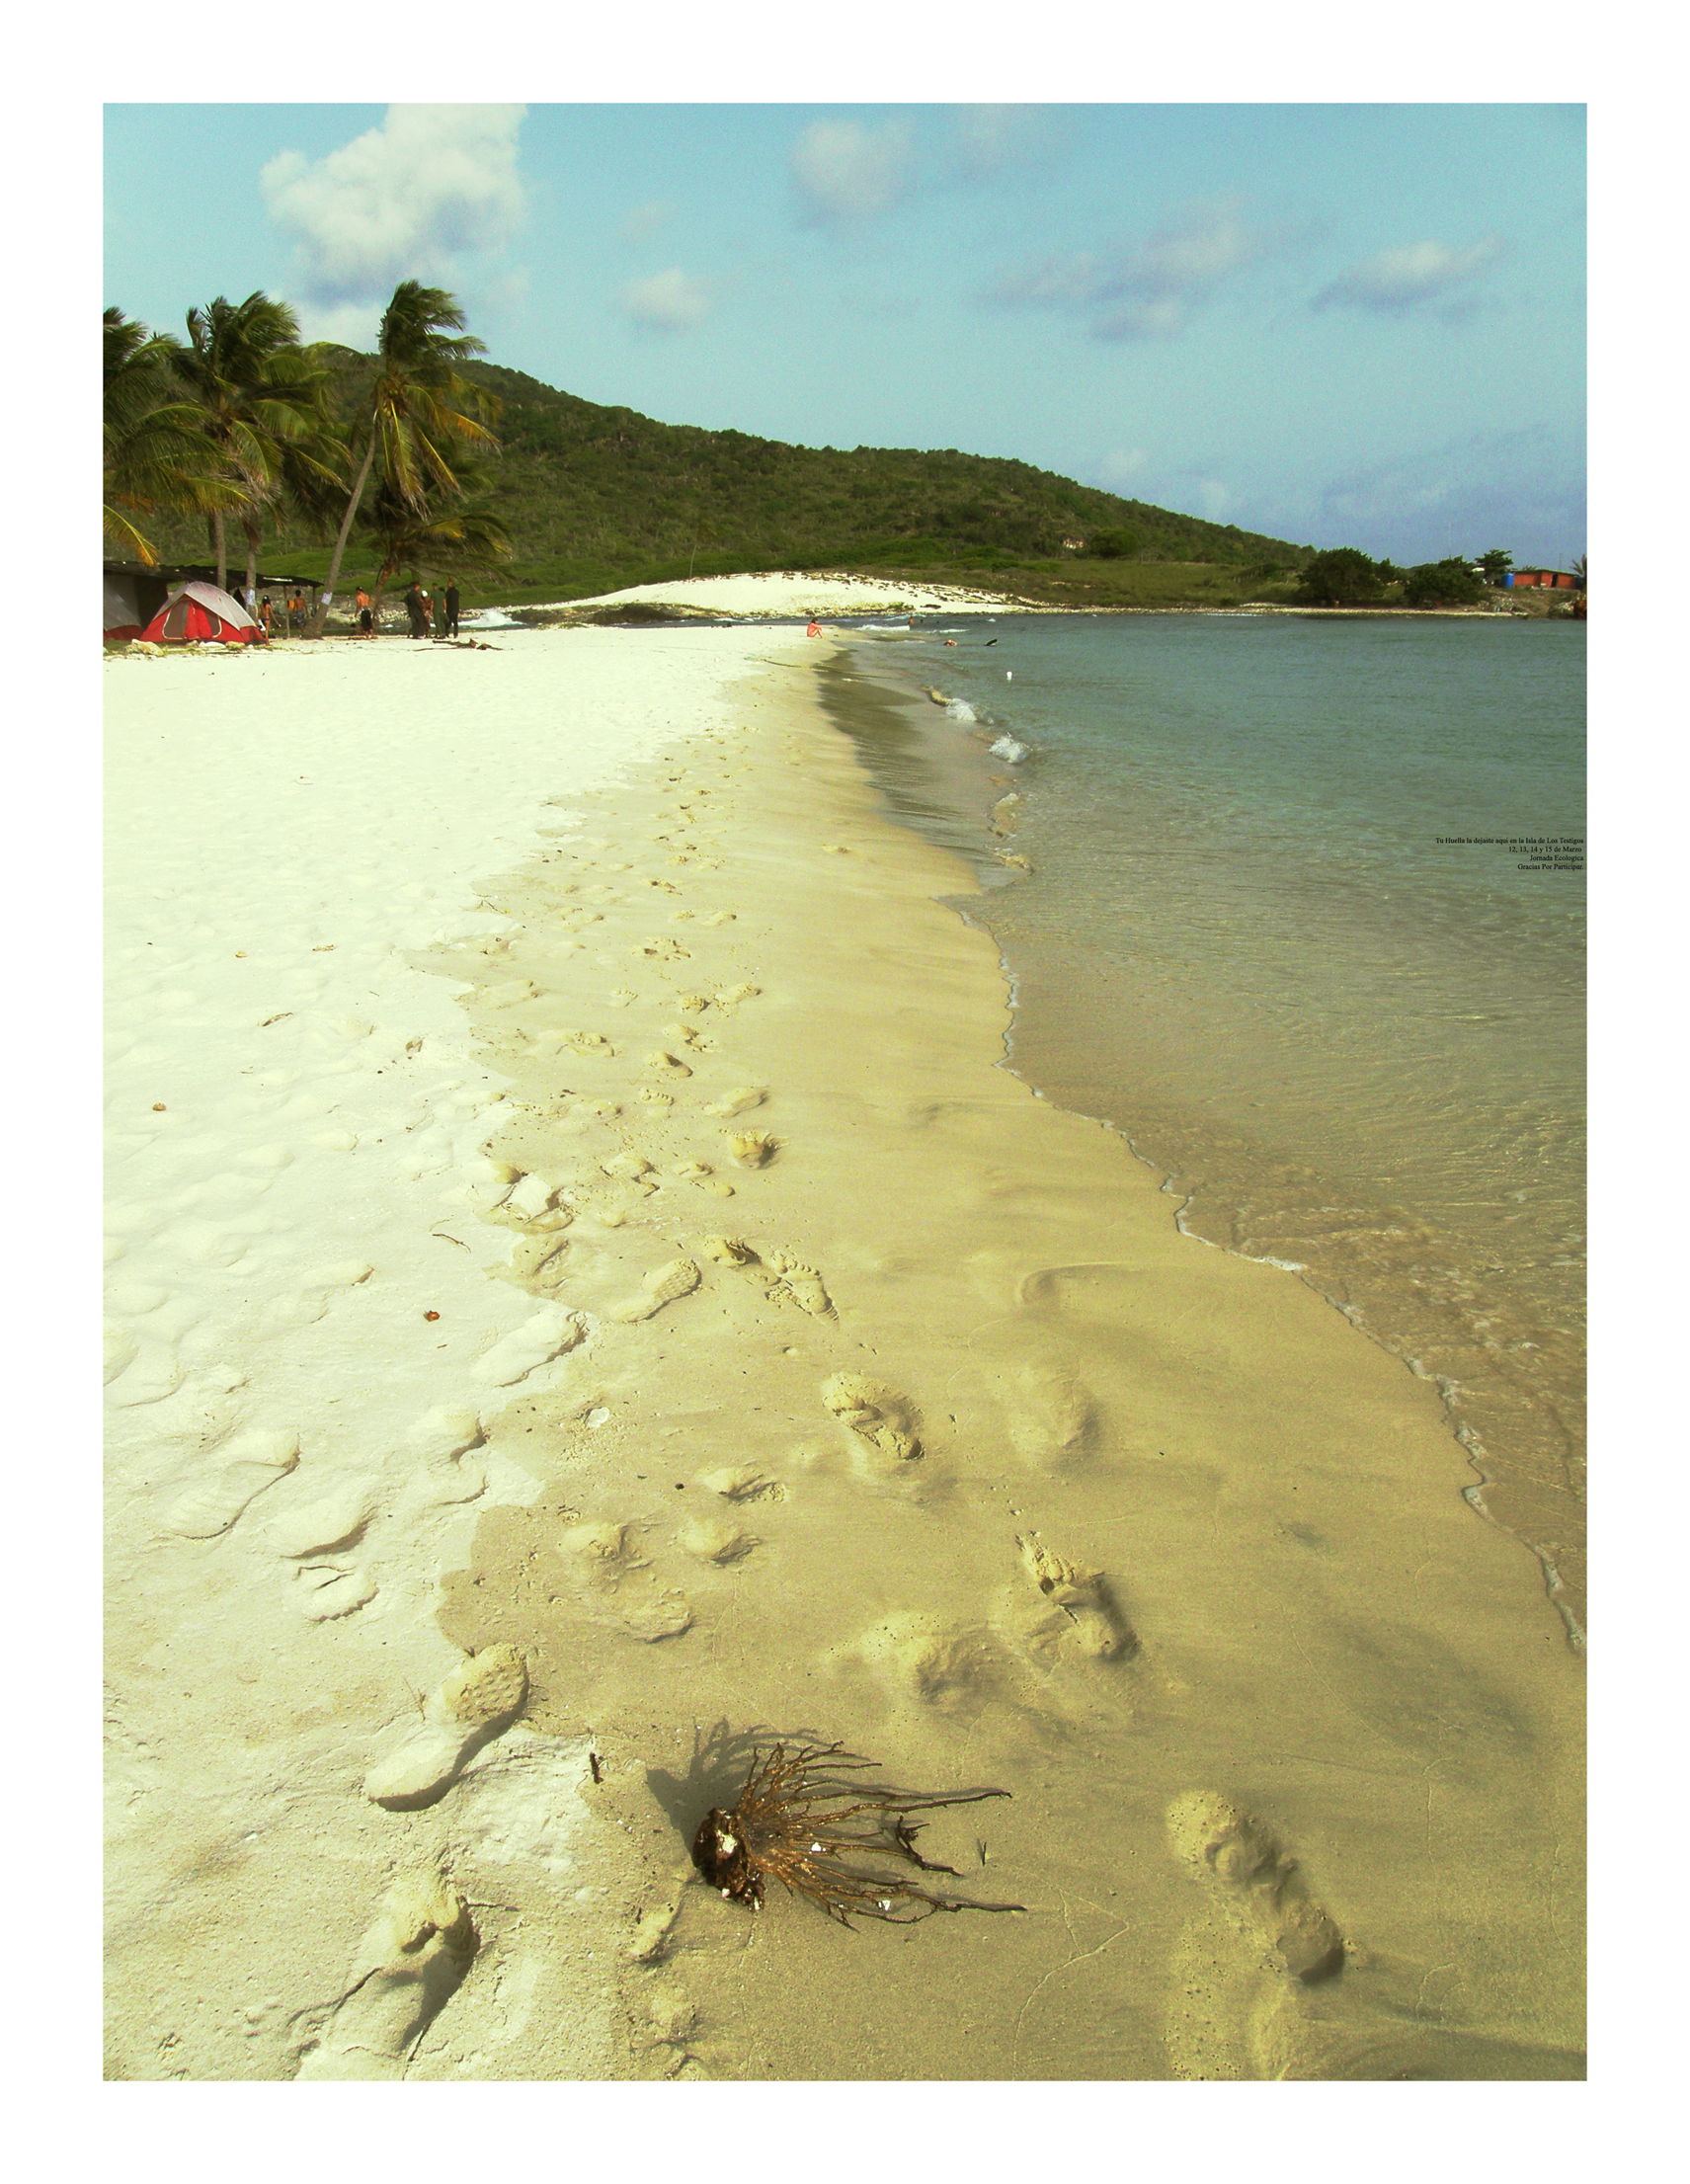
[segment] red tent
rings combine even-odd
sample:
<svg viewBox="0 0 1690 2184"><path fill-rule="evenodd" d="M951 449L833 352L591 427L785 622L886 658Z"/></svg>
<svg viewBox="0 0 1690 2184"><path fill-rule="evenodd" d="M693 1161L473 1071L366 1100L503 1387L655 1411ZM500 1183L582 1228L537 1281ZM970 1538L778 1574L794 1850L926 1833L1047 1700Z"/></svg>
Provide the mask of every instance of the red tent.
<svg viewBox="0 0 1690 2184"><path fill-rule="evenodd" d="M190 581L175 588L142 633L146 641L157 643L182 643L205 641L239 644L262 640L262 632L257 622L230 594L207 582Z"/></svg>

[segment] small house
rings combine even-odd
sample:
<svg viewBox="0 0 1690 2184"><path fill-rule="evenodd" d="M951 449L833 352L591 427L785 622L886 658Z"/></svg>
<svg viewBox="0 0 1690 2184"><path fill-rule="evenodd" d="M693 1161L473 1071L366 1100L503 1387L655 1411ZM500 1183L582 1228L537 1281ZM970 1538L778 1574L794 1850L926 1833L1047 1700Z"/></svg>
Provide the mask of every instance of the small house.
<svg viewBox="0 0 1690 2184"><path fill-rule="evenodd" d="M1578 589L1578 580L1571 572L1543 569L1516 569L1509 572L1505 581L1508 588L1549 588L1572 591Z"/></svg>

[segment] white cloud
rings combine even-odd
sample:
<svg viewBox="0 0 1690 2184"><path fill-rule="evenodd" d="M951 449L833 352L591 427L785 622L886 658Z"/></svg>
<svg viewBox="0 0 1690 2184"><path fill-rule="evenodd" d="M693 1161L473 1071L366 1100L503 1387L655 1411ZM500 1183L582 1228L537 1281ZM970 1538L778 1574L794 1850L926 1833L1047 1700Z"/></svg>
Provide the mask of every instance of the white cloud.
<svg viewBox="0 0 1690 2184"><path fill-rule="evenodd" d="M629 283L620 293L623 309L637 324L655 330L670 332L688 330L700 323L711 308L710 290L705 283L686 274L678 266Z"/></svg>
<svg viewBox="0 0 1690 2184"><path fill-rule="evenodd" d="M618 234L625 243L636 244L644 241L668 223L674 217L674 206L662 201L650 201L631 209L619 223Z"/></svg>
<svg viewBox="0 0 1690 2184"><path fill-rule="evenodd" d="M382 123L315 162L296 151L282 152L265 166L259 179L270 215L299 246L297 280L308 305L343 306L383 300L401 279L458 281L464 260L497 253L511 241L524 213L524 196L518 170L518 133L526 109L520 106L468 105L390 106Z"/></svg>
<svg viewBox="0 0 1690 2184"><path fill-rule="evenodd" d="M873 219L887 212L908 189L914 148L914 130L906 120L891 120L877 125L851 120L812 121L799 136L791 154L794 179L807 203L811 217L817 222L846 224Z"/></svg>
<svg viewBox="0 0 1690 2184"><path fill-rule="evenodd" d="M1461 292L1501 256L1504 247L1499 237L1488 237L1461 250L1432 239L1385 251L1342 274L1316 296L1313 308L1346 307L1399 316L1431 307L1447 321L1466 316L1475 306L1473 297Z"/></svg>
<svg viewBox="0 0 1690 2184"><path fill-rule="evenodd" d="M1527 426L1474 434L1323 474L1317 465L1252 502L1250 527L1327 546L1346 544L1408 564L1503 545L1521 565L1563 566L1585 546L1584 453L1579 434L1552 426Z"/></svg>
<svg viewBox="0 0 1690 2184"><path fill-rule="evenodd" d="M1122 488L1141 478L1148 462L1147 450L1138 447L1110 449L1100 457L1097 466L1097 483L1109 489Z"/></svg>
<svg viewBox="0 0 1690 2184"><path fill-rule="evenodd" d="M382 310L379 304L365 303L315 305L306 300L297 309L301 339L305 342L332 342L360 351L372 351L377 343Z"/></svg>
<svg viewBox="0 0 1690 2184"><path fill-rule="evenodd" d="M952 150L953 163L968 181L985 181L1008 169L1046 163L1064 146L1074 130L1070 116L1047 107L1000 104L964 106L955 109L955 134Z"/></svg>
<svg viewBox="0 0 1690 2184"><path fill-rule="evenodd" d="M1088 317L1093 336L1107 340L1167 340L1185 331L1195 313L1235 275L1267 252L1270 236L1246 222L1242 198L1225 196L1188 202L1143 242L1120 242L1099 253L1086 252L1051 258L1000 283L994 294L998 302L1062 309Z"/></svg>

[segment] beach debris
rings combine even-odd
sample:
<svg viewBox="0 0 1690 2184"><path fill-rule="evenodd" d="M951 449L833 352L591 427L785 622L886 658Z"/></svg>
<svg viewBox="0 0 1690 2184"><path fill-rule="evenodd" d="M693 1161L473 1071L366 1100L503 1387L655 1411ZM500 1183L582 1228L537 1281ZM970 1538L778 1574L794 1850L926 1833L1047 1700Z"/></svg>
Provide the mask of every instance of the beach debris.
<svg viewBox="0 0 1690 2184"><path fill-rule="evenodd" d="M693 1837L692 1858L700 1874L725 1899L761 1910L767 1879L777 1879L790 1893L806 1898L844 1925L860 1916L885 1923L912 1924L942 1910L1024 1911L1025 1906L932 1893L900 1872L883 1870L887 1860L898 1860L924 1873L956 1875L957 1869L925 1859L916 1847L914 1812L974 1803L1011 1794L997 1788L934 1794L904 1792L855 1778L878 1764L834 1745L776 1744L757 1756L732 1808L709 1810Z"/></svg>
<svg viewBox="0 0 1690 2184"><path fill-rule="evenodd" d="M778 1140L765 1133L746 1132L731 1134L726 1141L733 1159L744 1167L756 1169L767 1166L778 1150Z"/></svg>

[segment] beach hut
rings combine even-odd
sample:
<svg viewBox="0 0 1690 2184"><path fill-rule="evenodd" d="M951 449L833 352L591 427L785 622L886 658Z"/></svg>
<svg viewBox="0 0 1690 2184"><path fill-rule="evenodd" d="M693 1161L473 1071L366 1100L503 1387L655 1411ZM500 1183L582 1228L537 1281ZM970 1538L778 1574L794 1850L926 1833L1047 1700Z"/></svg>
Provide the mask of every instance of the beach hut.
<svg viewBox="0 0 1690 2184"><path fill-rule="evenodd" d="M263 634L253 616L228 593L208 582L191 581L176 586L145 628L143 638L152 643L183 643L202 641L242 644L260 639Z"/></svg>

